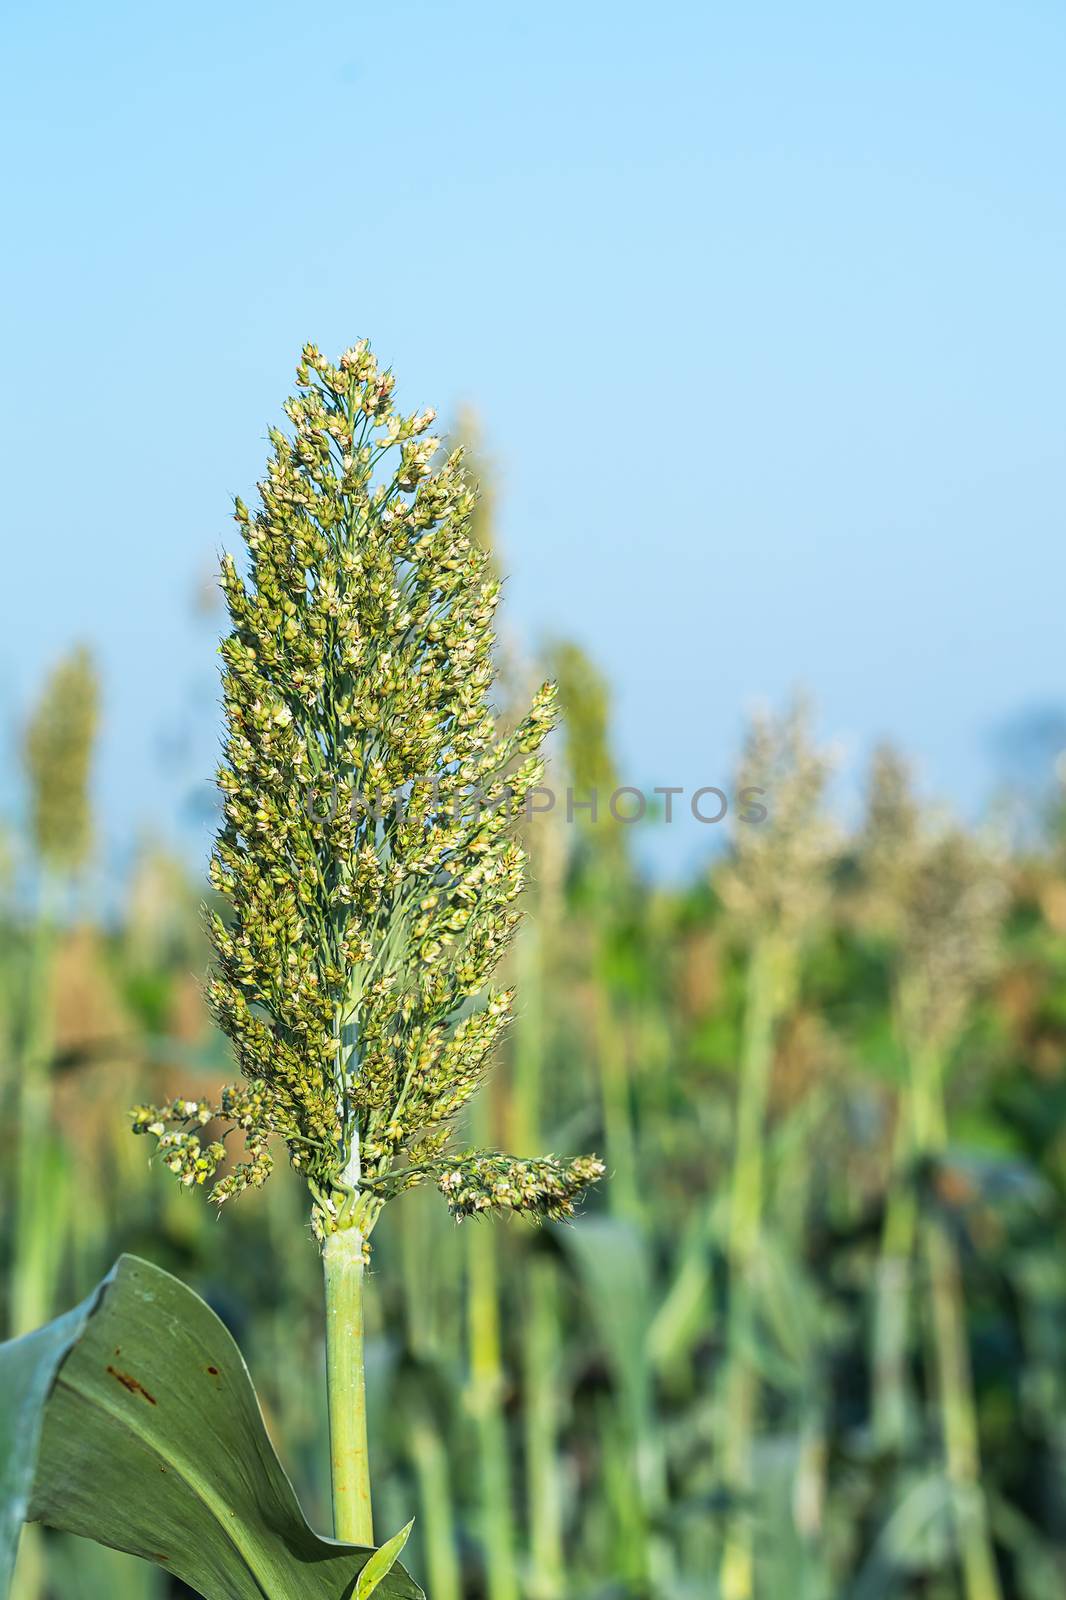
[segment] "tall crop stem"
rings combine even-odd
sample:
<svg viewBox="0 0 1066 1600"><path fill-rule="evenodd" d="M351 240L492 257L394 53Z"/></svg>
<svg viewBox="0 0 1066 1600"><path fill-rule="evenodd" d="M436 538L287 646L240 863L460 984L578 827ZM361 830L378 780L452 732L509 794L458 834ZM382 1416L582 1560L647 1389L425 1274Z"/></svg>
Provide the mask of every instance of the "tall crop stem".
<svg viewBox="0 0 1066 1600"><path fill-rule="evenodd" d="M323 1249L326 1314L326 1347L332 1501L335 1538L368 1547L374 1543L367 1433L363 1305L364 1239L361 1229L352 1227L329 1234Z"/></svg>
<svg viewBox="0 0 1066 1600"><path fill-rule="evenodd" d="M918 1222L917 1202L910 1168L912 1135L909 1103L905 1102L901 1110L874 1284L872 1359L872 1426L879 1450L898 1458L904 1449L907 1426L908 1400L907 1351L911 1293L911 1270Z"/></svg>
<svg viewBox="0 0 1066 1600"><path fill-rule="evenodd" d="M964 1291L955 1243L940 1217L928 1214L922 1218L922 1238L930 1291L935 1362L939 1393L946 1474L951 1487L957 1542L966 1600L1000 1600L1001 1590L988 1527L986 1498L982 1487L976 1401L967 1339ZM917 1156L938 1158L947 1147L948 1133L941 1053L932 1045L912 1051L911 1066L912 1119Z"/></svg>
<svg viewBox="0 0 1066 1600"><path fill-rule="evenodd" d="M751 1452L758 1405L758 1377L751 1359L753 1311L752 1278L760 1246L763 1202L765 1125L781 979L777 943L766 936L758 940L750 957L744 1010L735 1154L732 1183L729 1244L729 1346L724 1401L722 1450L727 1491L740 1503L749 1500L753 1488ZM754 1557L750 1506L743 1504L729 1518L720 1577L723 1600L749 1600L754 1591Z"/></svg>
<svg viewBox="0 0 1066 1600"><path fill-rule="evenodd" d="M30 955L19 1086L15 1259L12 1269L11 1334L17 1337L38 1327L50 1316L56 1266L57 1220L50 1202L50 1180L56 1176L52 1159L52 1087L50 1079L51 1029L49 991L55 942L50 903L39 912Z"/></svg>
<svg viewBox="0 0 1066 1600"><path fill-rule="evenodd" d="M481 1492L481 1522L489 1600L518 1600L508 1444L502 1401L504 1378L500 1346L500 1323L495 1238L489 1225L473 1224L468 1231L468 1306L470 1353L470 1404L476 1421L479 1444Z"/></svg>
<svg viewBox="0 0 1066 1600"><path fill-rule="evenodd" d="M967 1336L963 1291L956 1246L939 1219L929 1219L925 1228L925 1253L929 1278L947 1475L951 1486L956 1532L966 1600L1001 1600L1001 1590L988 1527L986 1500L981 1483L977 1420Z"/></svg>

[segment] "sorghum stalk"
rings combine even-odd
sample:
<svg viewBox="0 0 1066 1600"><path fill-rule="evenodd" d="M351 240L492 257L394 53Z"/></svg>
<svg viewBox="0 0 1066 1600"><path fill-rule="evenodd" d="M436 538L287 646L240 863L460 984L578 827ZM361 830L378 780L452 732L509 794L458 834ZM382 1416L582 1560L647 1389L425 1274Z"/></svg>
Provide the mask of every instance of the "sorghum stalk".
<svg viewBox="0 0 1066 1600"><path fill-rule="evenodd" d="M764 1152L776 1030L791 1001L799 953L825 902L829 836L818 815L828 768L810 747L802 708L798 707L778 725L762 719L753 726L742 766L740 788L757 787L765 794L771 819L762 824L738 824L735 859L720 879L721 892L733 922L749 941L741 1029L735 1147L728 1234L729 1302L726 1361L719 1429L723 1484L733 1504L727 1516L719 1578L722 1600L750 1600L755 1591L753 1446L758 1418L760 1383L753 1357L758 1322L754 1283L761 1248L766 1184Z"/></svg>
<svg viewBox="0 0 1066 1600"><path fill-rule="evenodd" d="M917 1200L912 1183L904 1177L914 1143L908 1124L909 1108L905 1099L901 1106L874 1280L871 1365L872 1369L872 1427L875 1443L881 1452L899 1458L904 1448L907 1425L907 1362L911 1269L917 1226Z"/></svg>
<svg viewBox="0 0 1066 1600"><path fill-rule="evenodd" d="M467 1305L469 1352L469 1403L477 1426L481 1492L481 1527L486 1570L488 1600L519 1600L512 1494L512 1473L503 1401L506 1379L502 1358L499 1283L494 1229L472 1229L467 1240ZM484 1096L476 1109L480 1136L488 1133Z"/></svg>
<svg viewBox="0 0 1066 1600"><path fill-rule="evenodd" d="M428 434L433 412L402 417L392 405L394 382L362 341L333 365L309 345L298 370L299 393L285 406L292 432L271 431L273 450L255 514L238 501L235 514L248 550L247 578L226 555L221 580L233 628L224 642L225 759L219 775L225 814L212 861L212 881L231 911L210 921L217 962L207 990L213 1014L233 1043L244 1081L213 1103L188 1099L134 1111L134 1129L155 1135L166 1164L189 1187L214 1178L227 1153L222 1137L203 1145L199 1131L219 1120L244 1134L244 1158L218 1178L210 1193L218 1203L268 1178L276 1139L308 1183L313 1228L325 1255L335 1515L338 1530L369 1530L360 1318L362 1269L382 1205L404 1190L433 1179L458 1219L491 1210L564 1217L603 1168L594 1158L517 1160L495 1151L448 1150L455 1119L478 1087L509 1018L513 995L486 987L518 924L525 856L513 833L542 770L540 744L554 717L554 687L543 685L525 716L503 734L492 715L493 615L501 587L470 534L478 497L455 450L433 471L441 442Z"/></svg>
<svg viewBox="0 0 1066 1600"><path fill-rule="evenodd" d="M455 1482L432 1397L423 1392L422 1385L410 1385L404 1416L407 1454L418 1489L418 1531L425 1561L429 1593L441 1600L462 1600L455 1509ZM440 1311L442 1281L450 1256L443 1248L437 1216L413 1201L397 1215L407 1351L419 1362L433 1359L445 1366L461 1362L461 1340L456 1339L451 1328L443 1326Z"/></svg>
<svg viewBox="0 0 1066 1600"><path fill-rule="evenodd" d="M976 1409L966 1327L964 1296L956 1246L939 1219L928 1219L923 1231L935 1336L937 1380L942 1411L946 1471L953 1490L954 1510L966 1600L1000 1600L1001 1589L990 1536L986 1501L982 1486Z"/></svg>
<svg viewBox="0 0 1066 1600"><path fill-rule="evenodd" d="M522 1333L526 1485L529 1533L530 1595L533 1600L556 1600L563 1594L563 1545L561 1491L558 1455L558 1409L559 1355L557 1271L555 1261L536 1249L527 1248L524 1277L525 1311ZM516 947L516 970L525 1005L515 1040L514 1142L535 1146L540 1139L541 1087L546 1069L544 996L545 922L555 930L556 884L546 883L542 865L538 900L539 920L521 931Z"/></svg>
<svg viewBox="0 0 1066 1600"><path fill-rule="evenodd" d="M920 1229L931 1302L935 1365L941 1413L946 1474L952 1489L953 1505L966 1600L1000 1600L1001 1590L988 1527L987 1509L981 1482L977 1414L967 1336L963 1286L955 1243L939 1215L923 1215ZM913 1088L916 1159L942 1156L947 1144L947 1120L942 1087L942 1063L935 1049L916 1050L913 1060Z"/></svg>
<svg viewBox="0 0 1066 1600"><path fill-rule="evenodd" d="M914 1158L913 1095L906 1082L899 1091L879 1253L875 1268L871 1336L871 1418L874 1441L882 1452L899 1460L905 1444L908 1402L908 1343L913 1259L917 1236L918 1210L912 1168ZM906 920L905 907L917 867L918 819L904 763L890 747L876 751L871 768L861 852L865 886L864 916L877 932L901 936ZM901 1042L906 1034L904 1019L912 1010L897 971L893 978L892 1000L894 1031ZM912 1075L911 1063L904 1060L905 1071Z"/></svg>
<svg viewBox="0 0 1066 1600"><path fill-rule="evenodd" d="M899 940L894 973L896 1027L909 1072L901 1123L910 1143L896 1177L913 1198L901 1211L911 1236L891 1240L896 1252L920 1241L932 1306L933 1351L941 1411L945 1469L952 1492L957 1544L966 1600L999 1600L1000 1589L980 1474L977 1410L967 1340L964 1294L955 1244L940 1215L918 1211L914 1186L916 1169L940 1163L948 1146L948 1120L944 1086L945 1065L973 993L994 962L994 937L1003 903L1003 887L993 863L961 833L925 825L910 797L906 771L891 753L881 752L874 767L865 849L873 911ZM892 1315L905 1336L906 1305L896 1305ZM903 1294L909 1286L909 1273L899 1281Z"/></svg>
<svg viewBox="0 0 1066 1600"><path fill-rule="evenodd" d="M434 1600L463 1600L452 1500L450 1463L438 1430L428 1413L422 1412L414 1416L408 1427L409 1448L417 1479L421 1511L420 1522L427 1569L428 1591Z"/></svg>
<svg viewBox="0 0 1066 1600"><path fill-rule="evenodd" d="M728 1345L730 1355L726 1378L723 1426L723 1470L731 1494L741 1501L749 1501L753 1490L751 1455L759 1383L750 1353L755 1332L751 1285L760 1240L763 1193L763 1150L775 1027L779 1009L776 950L772 939L759 939L751 954L748 968L739 1071L739 1093L731 1197L728 1257L730 1290ZM722 1600L747 1600L755 1588L750 1510L744 1506L728 1523L721 1575Z"/></svg>
<svg viewBox="0 0 1066 1600"><path fill-rule="evenodd" d="M529 1593L533 1600L559 1600L565 1592L561 1472L558 1454L559 1420L559 1390L562 1362L559 1317L558 1273L553 1259L534 1251L527 1265L527 1301L523 1337L523 1366L525 1386L525 1445L530 1548Z"/></svg>
<svg viewBox="0 0 1066 1600"><path fill-rule="evenodd" d="M966 1600L1000 1600L1001 1590L988 1527L987 1509L981 1479L977 1414L967 1335L964 1293L956 1246L942 1219L933 1213L921 1217L920 1231L931 1302L936 1376L941 1413L946 1474L952 1490L954 1515ZM943 1065L936 1048L915 1049L913 1059L912 1088L916 1160L942 1157L947 1145L947 1118L943 1095Z"/></svg>
<svg viewBox="0 0 1066 1600"><path fill-rule="evenodd" d="M364 1237L358 1226L331 1232L323 1244L326 1321L326 1360L334 1537L360 1545L373 1545L373 1527L366 1408L363 1299Z"/></svg>
<svg viewBox="0 0 1066 1600"><path fill-rule="evenodd" d="M591 921L593 936L592 1038L599 1081L606 1150L610 1173L606 1199L612 1211L642 1226L645 1220L641 1204L637 1146L633 1110L633 1082L627 1050L627 1030L619 1023L620 999L617 982L612 977L604 929L614 923L631 881L625 827L613 819L608 806L619 782L609 736L609 689L604 677L578 644L567 642L556 646L549 661L559 687L567 767L579 830L574 868L579 890L597 910Z"/></svg>
<svg viewBox="0 0 1066 1600"><path fill-rule="evenodd" d="M52 671L26 731L24 757L30 792L30 828L38 869L40 890L23 989L24 1002L18 1063L18 1135L11 1280L10 1332L15 1338L40 1326L50 1315L66 1242L70 1186L54 1128L51 1064L53 1049L52 986L61 888L83 867L91 846L89 777L98 716L98 688L95 670L87 651L77 648ZM15 1600L39 1600L47 1585L46 1562L39 1528L24 1529L14 1589Z"/></svg>
<svg viewBox="0 0 1066 1600"><path fill-rule="evenodd" d="M49 1317L65 1231L56 1205L63 1185L56 1186L51 1073L52 1040L51 989L61 892L84 865L91 847L89 777L98 716L98 689L95 669L86 650L78 648L59 663L49 677L26 731L24 757L30 792L30 828L37 862L40 890L29 955L20 1050L15 1258L12 1273L12 1332L16 1337L37 1327Z"/></svg>
<svg viewBox="0 0 1066 1600"><path fill-rule="evenodd" d="M11 1332L15 1338L38 1327L48 1318L58 1261L57 1252L62 1234L50 1190L51 1168L50 1151L54 1140L50 1073L51 1039L50 993L55 943L54 915L50 896L46 893L38 910L29 953L18 1082L18 1133L14 1240L15 1256L12 1273Z"/></svg>

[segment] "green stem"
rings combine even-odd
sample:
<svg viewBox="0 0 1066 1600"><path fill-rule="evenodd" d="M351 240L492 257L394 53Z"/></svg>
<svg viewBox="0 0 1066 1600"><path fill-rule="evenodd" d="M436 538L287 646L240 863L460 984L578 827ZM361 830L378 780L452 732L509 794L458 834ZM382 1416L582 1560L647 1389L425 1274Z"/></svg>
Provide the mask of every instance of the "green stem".
<svg viewBox="0 0 1066 1600"><path fill-rule="evenodd" d="M52 1124L50 982L55 942L50 892L45 892L35 927L30 953L18 1088L18 1140L16 1186L15 1258L12 1266L11 1335L16 1337L34 1330L49 1318L58 1269L62 1230L51 1202L51 1180L59 1167Z"/></svg>
<svg viewBox="0 0 1066 1600"><path fill-rule="evenodd" d="M489 1600L520 1600L517 1582L511 1492L511 1475L506 1425L501 1404L504 1381L501 1354L495 1237L490 1222L473 1222L468 1229L468 1306L470 1349L470 1403L477 1423L481 1475L482 1525Z"/></svg>
<svg viewBox="0 0 1066 1600"><path fill-rule="evenodd" d="M470 1223L467 1228L467 1329L469 1345L469 1405L477 1425L481 1487L481 1530L485 1556L488 1600L519 1600L512 1497L512 1480L507 1427L502 1404L506 1380L503 1366L496 1233L490 1222L483 1220ZM473 1103L472 1130L479 1143L491 1143L493 1130L489 1101L484 1093Z"/></svg>
<svg viewBox="0 0 1066 1600"><path fill-rule="evenodd" d="M910 1107L906 1103L901 1109L880 1250L875 1272L871 1361L872 1367L872 1428L878 1450L899 1458L905 1445L908 1407L907 1356L911 1273L917 1226L917 1205L910 1165L911 1151Z"/></svg>
<svg viewBox="0 0 1066 1600"><path fill-rule="evenodd" d="M558 1457L560 1368L558 1295L555 1262L529 1242L523 1247L527 1296L522 1342L527 1517L529 1533L529 1594L532 1600L558 1600L564 1593L562 1490ZM516 946L516 978L525 1003L515 1039L515 1093L512 1100L514 1145L519 1150L539 1148L542 1137L541 1087L546 1074L543 921L535 921L522 928Z"/></svg>
<svg viewBox="0 0 1066 1600"><path fill-rule="evenodd" d="M929 1214L922 1221L921 1234L929 1279L935 1364L939 1397L946 1473L951 1489L957 1541L966 1600L1000 1600L1001 1590L988 1526L987 1507L981 1480L978 1421L967 1335L964 1292L955 1244L940 1218ZM948 1142L947 1114L943 1084L943 1054L933 1041L923 1040L911 1052L911 1111L915 1151L918 1158L941 1155Z"/></svg>
<svg viewBox="0 0 1066 1600"><path fill-rule="evenodd" d="M754 1555L750 1501L753 1490L752 1447L759 1397L758 1377L751 1361L753 1309L751 1279L760 1246L763 1202L765 1125L780 988L779 952L774 941L767 937L756 940L749 961L743 1021L735 1151L730 1212L728 1353L722 1425L723 1476L727 1492L736 1505L728 1520L720 1574L722 1600L750 1600L754 1590Z"/></svg>
<svg viewBox="0 0 1066 1600"><path fill-rule="evenodd" d="M925 1252L929 1277L946 1469L951 1491L966 1600L1001 1600L1001 1590L988 1527L986 1501L981 1483L977 1417L966 1331L963 1290L956 1249L943 1224L936 1218L928 1220L925 1227Z"/></svg>
<svg viewBox="0 0 1066 1600"><path fill-rule="evenodd" d="M363 1310L364 1234L355 1226L328 1235L323 1250L326 1314L326 1350L333 1518L335 1538L360 1545L374 1545L367 1433Z"/></svg>
<svg viewBox="0 0 1066 1600"><path fill-rule="evenodd" d="M540 1252L530 1251L527 1255L528 1288L527 1315L523 1336L523 1358L526 1398L524 1409L530 1551L529 1593L534 1600L559 1600L565 1593L563 1545L562 1488L558 1457L560 1365L558 1306L555 1262Z"/></svg>
<svg viewBox="0 0 1066 1600"><path fill-rule="evenodd" d="M452 1474L446 1450L438 1432L429 1418L419 1415L410 1424L408 1436L409 1449L418 1483L423 1547L430 1595L436 1600L463 1600L452 1497Z"/></svg>

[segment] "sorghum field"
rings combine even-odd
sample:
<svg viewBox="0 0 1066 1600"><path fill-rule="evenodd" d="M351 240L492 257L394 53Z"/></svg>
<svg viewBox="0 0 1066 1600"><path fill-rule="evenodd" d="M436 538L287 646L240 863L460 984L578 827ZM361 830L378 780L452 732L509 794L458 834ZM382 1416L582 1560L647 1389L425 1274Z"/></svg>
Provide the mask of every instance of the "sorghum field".
<svg viewBox="0 0 1066 1600"><path fill-rule="evenodd" d="M686 884L664 890L635 866L635 829L588 816L539 815L525 830L532 863L525 919L506 962L520 999L498 1070L470 1113L477 1141L521 1153L598 1151L608 1169L571 1224L451 1218L431 1189L402 1196L375 1231L365 1310L375 1508L384 1530L417 1516L405 1563L433 1600L573 1600L585 1596L825 1600L1054 1600L1066 1590L1066 833L1053 806L1041 836L1023 849L954 826L913 794L904 760L887 750L872 764L864 818L847 831L834 825L824 791L829 771L799 707L753 727L739 779L766 789L767 820L744 827ZM28 1330L85 1295L122 1250L145 1256L191 1282L229 1326L245 1351L275 1444L317 1526L330 1527L320 1273L303 1184L287 1168L216 1213L174 1182L130 1129L129 1106L191 1092L210 1101L233 1067L203 1005L205 881L162 851L146 847L109 913L96 912L79 886L95 833L85 794L98 706L92 659L74 652L43 688L23 741L23 808L5 829L0 988L3 1316L8 1334ZM160 1569L89 1543L30 1529L15 1578L19 1600L135 1600L185 1592ZM556 786L613 788L609 689L575 644L539 664L559 680L562 716L550 767ZM533 678L511 659L503 680Z"/></svg>

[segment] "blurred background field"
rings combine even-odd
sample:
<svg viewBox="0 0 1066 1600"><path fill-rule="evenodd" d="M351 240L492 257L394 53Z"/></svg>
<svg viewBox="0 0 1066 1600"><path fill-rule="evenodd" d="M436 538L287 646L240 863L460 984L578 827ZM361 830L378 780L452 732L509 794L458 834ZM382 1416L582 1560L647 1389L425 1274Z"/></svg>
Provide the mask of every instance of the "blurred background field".
<svg viewBox="0 0 1066 1600"><path fill-rule="evenodd" d="M190 1281L226 1319L246 1352L278 1446L318 1527L328 1524L319 1261L289 1169L216 1219L128 1136L127 1106L220 1085L233 1069L201 1006L205 878L219 733L213 569L231 493L251 498L269 426L305 339L337 352L365 333L402 376L405 407L435 403L449 425L473 399L484 416L506 590L505 682L558 674L566 720L552 747L556 810L532 824L529 916L512 963L519 1015L476 1129L515 1151L601 1151L610 1172L573 1229L449 1223L434 1194L405 1196L376 1231L370 1307L378 1532L417 1516L410 1566L439 1600L1066 1600L1066 716L1062 666L1066 16L1052 0L727 5L413 0L308 9L269 0L164 7L16 0L5 23L0 122L9 151L0 286L8 308L0 664L0 1333L19 1332L81 1297L122 1249L140 1252ZM164 1600L164 1575L96 1548L38 1535L23 1541L17 1600ZM742 769L767 788L766 823L700 826L686 807L702 784L736 793ZM604 803L614 784L684 786L674 822L611 823ZM601 807L564 820L567 785ZM772 710L744 732L754 698Z"/></svg>
<svg viewBox="0 0 1066 1600"><path fill-rule="evenodd" d="M510 975L519 987L518 1025L477 1111L478 1134L517 1150L600 1148L610 1174L573 1228L451 1221L433 1193L403 1197L375 1233L370 1309L375 1496L382 1531L418 1514L411 1564L434 1600L796 1596L801 1600L1053 1600L1066 1590L1066 809L1053 772L1022 838L959 828L914 795L903 760L885 749L873 761L862 815L841 829L826 802L829 763L800 704L755 721L735 781L765 788L767 820L742 823L689 880L664 886L634 864L636 828L562 808L530 824L534 885ZM299 1186L287 1169L217 1219L197 1193L183 1192L128 1132L127 1106L202 1085L205 1095L232 1073L224 1043L206 1021L198 986L206 961L197 873L163 848L144 846L103 910L85 888L97 828L85 791L100 707L91 655L67 655L42 686L21 738L23 806L6 828L0 984L4 1317L9 1332L29 1328L84 1295L122 1249L142 1253L188 1279L228 1322L245 1351L281 1453L317 1525L328 1525L319 1264ZM577 644L559 644L546 660L560 680L565 721L554 750L552 783L607 796L617 783L607 683ZM154 1568L34 1531L20 1556L19 1600L159 1596L175 1590ZM503 677L524 674L512 645Z"/></svg>

